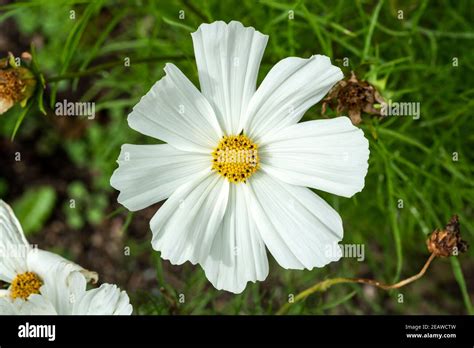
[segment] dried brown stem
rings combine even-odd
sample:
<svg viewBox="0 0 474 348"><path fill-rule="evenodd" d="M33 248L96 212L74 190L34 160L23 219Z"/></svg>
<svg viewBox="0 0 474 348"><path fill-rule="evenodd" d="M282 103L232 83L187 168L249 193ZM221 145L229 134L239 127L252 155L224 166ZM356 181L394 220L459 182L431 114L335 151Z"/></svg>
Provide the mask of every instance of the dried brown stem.
<svg viewBox="0 0 474 348"><path fill-rule="evenodd" d="M388 284L380 282L376 280L363 278L344 278L340 277L327 279L318 283L296 295L292 303L286 303L278 310L277 315L285 314L292 304L302 301L310 295L316 292L321 292L336 284L347 283L351 283L366 284L377 287L384 290L388 290L397 289L415 281L424 275L432 262L437 257L436 253L432 253L425 263L421 270L417 274L393 284Z"/></svg>

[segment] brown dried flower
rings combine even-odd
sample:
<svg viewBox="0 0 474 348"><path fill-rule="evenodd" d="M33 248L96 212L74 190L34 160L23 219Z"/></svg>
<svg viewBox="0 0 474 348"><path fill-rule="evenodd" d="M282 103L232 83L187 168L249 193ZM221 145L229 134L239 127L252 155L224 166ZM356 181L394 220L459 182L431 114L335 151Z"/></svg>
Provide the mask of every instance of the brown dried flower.
<svg viewBox="0 0 474 348"><path fill-rule="evenodd" d="M437 256L443 257L447 257L461 253L466 251L468 247L467 242L461 239L459 219L457 215L453 215L448 223L445 228L441 230L437 229L429 236L426 242L429 251Z"/></svg>
<svg viewBox="0 0 474 348"><path fill-rule="evenodd" d="M0 60L0 115L7 111L17 103L24 105L31 96L34 90L36 83L34 76L30 70L26 68L16 66L16 64L13 56L10 52L8 57Z"/></svg>
<svg viewBox="0 0 474 348"><path fill-rule="evenodd" d="M374 108L374 104L378 103L381 104L386 103L374 86L367 82L358 80L354 72L352 70L350 78L342 80L332 88L327 97L323 100L322 109L322 114L324 115L328 106L333 109L335 109L337 114L340 115L347 112L353 124L357 125L362 121L361 117L361 113L364 112L368 114L382 116L380 109Z"/></svg>

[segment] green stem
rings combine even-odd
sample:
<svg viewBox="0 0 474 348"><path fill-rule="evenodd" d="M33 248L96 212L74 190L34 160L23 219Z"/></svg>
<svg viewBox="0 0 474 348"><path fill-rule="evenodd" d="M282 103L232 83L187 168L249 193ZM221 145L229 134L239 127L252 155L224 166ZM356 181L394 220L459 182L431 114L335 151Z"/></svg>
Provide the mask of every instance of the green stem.
<svg viewBox="0 0 474 348"><path fill-rule="evenodd" d="M377 23L378 18L381 8L383 4L384 0L380 0L375 9L371 18L367 35L365 39L364 49L363 50L362 57L362 61L363 61L367 58L371 44L371 42L374 30Z"/></svg>
<svg viewBox="0 0 474 348"><path fill-rule="evenodd" d="M351 283L350 279L338 277L340 278L332 278L324 280L301 292L294 297L294 301L290 303L290 302L285 303L276 313L278 315L282 315L286 313L289 309L292 304L299 302L305 299L312 294L316 292L324 292L330 287L336 284L345 283Z"/></svg>
<svg viewBox="0 0 474 348"><path fill-rule="evenodd" d="M401 274L403 263L402 243L397 218L397 214L395 206L396 202L396 198L394 192L393 180L392 175L390 168L389 158L385 157L386 181L387 186L388 206L391 227L395 245L396 261L396 273L394 278L394 282L398 280Z"/></svg>
<svg viewBox="0 0 474 348"><path fill-rule="evenodd" d="M459 260L456 258L451 258L451 264L455 278L458 284L461 291L464 303L466 307L467 313L470 315L474 315L474 310L467 287L463 273L460 264Z"/></svg>

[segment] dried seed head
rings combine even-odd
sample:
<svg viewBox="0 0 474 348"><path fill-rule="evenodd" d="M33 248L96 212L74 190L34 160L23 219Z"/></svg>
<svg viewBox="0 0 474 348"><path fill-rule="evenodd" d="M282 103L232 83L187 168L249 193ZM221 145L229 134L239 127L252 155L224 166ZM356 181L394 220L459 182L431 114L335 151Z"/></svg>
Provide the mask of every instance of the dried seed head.
<svg viewBox="0 0 474 348"><path fill-rule="evenodd" d="M22 52L21 56L20 56L22 60L28 63L30 63L32 60L32 55L28 52Z"/></svg>
<svg viewBox="0 0 474 348"><path fill-rule="evenodd" d="M323 101L322 110L322 114L325 114L328 105L331 109L335 109L337 114L340 115L347 112L353 124L357 125L362 121L361 117L361 113L364 112L368 114L381 116L381 110L374 107L375 104L381 104L385 102L373 85L365 81L360 81L352 71L350 79L344 79L334 86L327 96Z"/></svg>
<svg viewBox="0 0 474 348"><path fill-rule="evenodd" d="M8 57L0 60L0 115L4 113L17 103L24 105L31 96L32 95L36 85L36 80L32 72L26 68L16 66L13 55L10 52Z"/></svg>
<svg viewBox="0 0 474 348"><path fill-rule="evenodd" d="M468 247L467 242L461 239L460 228L459 220L457 215L453 215L449 222L443 230L435 229L426 241L428 250L433 253L437 256L442 257L448 257L453 255L457 255L466 251Z"/></svg>

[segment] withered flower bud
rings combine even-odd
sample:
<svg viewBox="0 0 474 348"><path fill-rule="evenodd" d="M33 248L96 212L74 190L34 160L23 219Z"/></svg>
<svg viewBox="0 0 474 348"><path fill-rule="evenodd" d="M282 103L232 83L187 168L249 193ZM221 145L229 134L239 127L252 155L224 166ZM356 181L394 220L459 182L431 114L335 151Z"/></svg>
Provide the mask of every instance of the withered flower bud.
<svg viewBox="0 0 474 348"><path fill-rule="evenodd" d="M323 101L322 108L322 114L324 115L328 105L331 109L335 109L336 113L340 115L347 113L354 125L358 125L362 121L361 116L362 112L373 115L382 116L381 110L374 107L375 104L383 104L385 102L375 87L366 81L360 81L352 71L351 73L351 77L338 82L331 90Z"/></svg>
<svg viewBox="0 0 474 348"><path fill-rule="evenodd" d="M461 239L459 219L457 215L453 215L449 222L444 229L441 230L437 229L431 233L426 242L428 250L433 253L437 256L442 257L448 257L453 255L457 255L466 251L468 247L467 242Z"/></svg>
<svg viewBox="0 0 474 348"><path fill-rule="evenodd" d="M0 60L0 115L7 111L17 103L19 103L24 106L33 93L36 85L36 80L32 72L27 68L16 65L13 55L10 52L8 57Z"/></svg>

